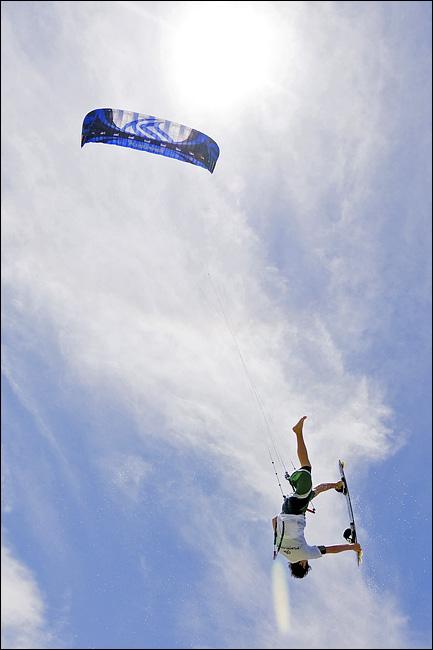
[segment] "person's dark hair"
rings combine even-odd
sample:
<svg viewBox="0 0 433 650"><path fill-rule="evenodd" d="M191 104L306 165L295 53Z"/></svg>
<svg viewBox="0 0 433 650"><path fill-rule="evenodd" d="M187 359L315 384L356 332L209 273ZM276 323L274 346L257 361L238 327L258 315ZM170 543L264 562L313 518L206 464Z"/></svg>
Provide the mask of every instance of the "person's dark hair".
<svg viewBox="0 0 433 650"><path fill-rule="evenodd" d="M289 567L291 571L292 576L300 579L306 576L311 569L311 567L308 563L305 567L298 562L296 563L289 563Z"/></svg>

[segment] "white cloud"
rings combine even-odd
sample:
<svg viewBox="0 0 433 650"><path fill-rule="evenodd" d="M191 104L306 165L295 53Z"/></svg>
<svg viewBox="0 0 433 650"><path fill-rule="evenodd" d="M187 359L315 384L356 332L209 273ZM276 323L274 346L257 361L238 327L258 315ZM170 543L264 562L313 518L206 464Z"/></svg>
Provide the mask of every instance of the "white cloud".
<svg viewBox="0 0 433 650"><path fill-rule="evenodd" d="M2 601L1 607L2 629L2 647L12 650L21 648L26 649L51 647L53 637L47 625L46 612L46 607L42 593L31 571L13 555L11 549L2 544L1 553L1 579Z"/></svg>

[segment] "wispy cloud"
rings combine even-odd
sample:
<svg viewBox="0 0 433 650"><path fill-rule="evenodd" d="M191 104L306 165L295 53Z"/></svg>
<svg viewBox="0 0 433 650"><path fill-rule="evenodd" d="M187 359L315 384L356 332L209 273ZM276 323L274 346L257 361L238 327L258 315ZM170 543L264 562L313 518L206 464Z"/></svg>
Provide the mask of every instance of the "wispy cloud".
<svg viewBox="0 0 433 650"><path fill-rule="evenodd" d="M135 502L139 499L145 484L152 472L152 465L139 456L130 454L120 454L110 457L102 461L100 465L103 473L112 484L120 493Z"/></svg>

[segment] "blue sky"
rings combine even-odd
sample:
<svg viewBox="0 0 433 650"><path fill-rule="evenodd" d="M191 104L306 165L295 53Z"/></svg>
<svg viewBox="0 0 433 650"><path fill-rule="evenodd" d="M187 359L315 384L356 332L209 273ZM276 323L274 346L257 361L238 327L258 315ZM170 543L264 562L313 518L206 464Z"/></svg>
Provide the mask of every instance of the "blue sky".
<svg viewBox="0 0 433 650"><path fill-rule="evenodd" d="M2 647L11 648L341 648L399 648L431 648L431 3L422 2L229 2L3 2L2 15ZM338 479L337 458L345 459L365 561L359 570L351 553L320 559L306 580L293 583L282 560L272 564L271 520L282 501L267 455L267 429L224 318L215 287L271 426L273 436L288 465L297 458L291 426L306 413L305 434L317 483ZM218 142L221 154L213 175L197 167L151 154L95 144L79 149L83 115L97 107L113 107L161 116L202 130ZM330 492L318 499L316 515L309 517L305 536L310 544L340 544L347 517L344 500Z"/></svg>

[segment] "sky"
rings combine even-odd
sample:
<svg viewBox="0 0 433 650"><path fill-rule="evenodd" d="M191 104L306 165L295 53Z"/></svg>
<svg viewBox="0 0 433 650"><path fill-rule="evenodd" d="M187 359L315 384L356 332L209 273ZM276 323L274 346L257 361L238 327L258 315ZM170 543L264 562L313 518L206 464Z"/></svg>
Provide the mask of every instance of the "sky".
<svg viewBox="0 0 433 650"><path fill-rule="evenodd" d="M431 637L431 2L78 2L2 2L2 648L429 648ZM302 416L315 484L338 480L338 458L344 459L364 560L359 568L352 552L315 559L307 579L293 581L282 558L273 563L271 518L280 511L282 496L267 452L271 440L289 469L297 462L292 425ZM88 111L102 107L125 109L184 123L214 138L221 152L213 175L191 164L121 147L91 143L80 149L81 122ZM344 498L332 491L320 496L305 529L308 544L342 544L348 516Z"/></svg>

